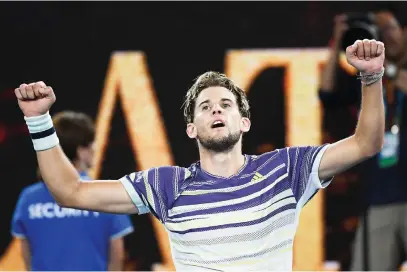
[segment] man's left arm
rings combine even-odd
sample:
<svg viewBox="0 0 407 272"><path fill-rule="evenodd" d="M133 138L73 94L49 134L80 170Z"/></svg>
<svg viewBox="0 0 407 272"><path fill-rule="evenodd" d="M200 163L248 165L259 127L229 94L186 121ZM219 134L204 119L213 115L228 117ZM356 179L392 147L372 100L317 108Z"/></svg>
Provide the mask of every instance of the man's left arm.
<svg viewBox="0 0 407 272"><path fill-rule="evenodd" d="M384 138L385 118L382 86L383 66L385 52L383 43L372 40L358 40L353 45L348 47L346 51L347 59L349 63L361 72L362 90L362 99L360 112L357 126L354 135L330 145L322 157L319 168L318 173L321 180L327 179L350 168L351 167L377 154L382 149Z"/></svg>

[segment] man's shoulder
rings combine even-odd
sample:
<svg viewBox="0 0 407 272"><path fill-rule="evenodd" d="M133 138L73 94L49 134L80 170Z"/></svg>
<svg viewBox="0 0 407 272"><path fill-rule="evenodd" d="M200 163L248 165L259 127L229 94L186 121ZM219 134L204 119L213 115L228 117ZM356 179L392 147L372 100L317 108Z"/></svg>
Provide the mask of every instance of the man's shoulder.
<svg viewBox="0 0 407 272"><path fill-rule="evenodd" d="M125 176L128 179L133 182L139 182L142 180L154 180L165 181L165 182L169 181L173 181L175 180L180 181L188 179L194 176L198 168L198 163L194 163L187 167L177 166L166 165L168 166L160 166L154 167L129 174Z"/></svg>
<svg viewBox="0 0 407 272"><path fill-rule="evenodd" d="M280 159L280 153L284 150L282 149L275 149L275 150L267 152L262 153L257 155L246 155L250 157L249 163L254 164L263 163L271 160Z"/></svg>
<svg viewBox="0 0 407 272"><path fill-rule="evenodd" d="M176 165L172 165L162 166L153 167L141 172L152 172L156 171L161 173L162 172L177 172L182 171L182 172L186 171L190 171L196 167L196 163L194 163L189 166L185 167Z"/></svg>
<svg viewBox="0 0 407 272"><path fill-rule="evenodd" d="M245 167L244 173L251 172L255 172L260 171L265 173L275 169L278 168L284 167L286 164L286 162L281 154L284 151L281 149L275 149L275 150L268 152L263 153L256 155L246 155L248 158L248 165L249 166Z"/></svg>
<svg viewBox="0 0 407 272"><path fill-rule="evenodd" d="M273 151L263 153L259 155L251 155L251 163L256 163L254 164L262 163L270 161L278 161L282 162L287 163L294 157L301 157L307 154L307 153L316 154L330 144L324 144L317 146L290 146L273 150Z"/></svg>

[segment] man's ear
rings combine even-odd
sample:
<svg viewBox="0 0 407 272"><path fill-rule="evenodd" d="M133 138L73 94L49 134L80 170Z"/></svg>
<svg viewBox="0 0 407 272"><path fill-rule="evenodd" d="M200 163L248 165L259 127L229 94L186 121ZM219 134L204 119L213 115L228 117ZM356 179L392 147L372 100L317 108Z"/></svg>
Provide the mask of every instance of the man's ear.
<svg viewBox="0 0 407 272"><path fill-rule="evenodd" d="M193 139L196 138L197 134L197 130L195 125L192 123L188 123L190 124L187 124L186 132L189 138Z"/></svg>
<svg viewBox="0 0 407 272"><path fill-rule="evenodd" d="M244 133L248 132L249 131L251 126L251 122L249 118L244 117L242 118L241 119L241 123L240 130Z"/></svg>

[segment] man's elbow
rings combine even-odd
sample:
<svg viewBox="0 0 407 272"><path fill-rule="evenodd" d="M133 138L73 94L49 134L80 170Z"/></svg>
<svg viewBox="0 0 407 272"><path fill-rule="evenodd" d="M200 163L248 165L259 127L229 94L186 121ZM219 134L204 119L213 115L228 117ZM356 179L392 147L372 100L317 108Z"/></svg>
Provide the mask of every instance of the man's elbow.
<svg viewBox="0 0 407 272"><path fill-rule="evenodd" d="M72 201L67 199L68 198L63 197L59 198L58 197L54 197L55 200L57 205L62 208L73 208L73 206L74 206Z"/></svg>
<svg viewBox="0 0 407 272"><path fill-rule="evenodd" d="M355 133L354 138L358 147L360 154L363 159L368 159L376 155L381 152L382 149L384 144L384 134L380 137L366 137L366 135Z"/></svg>
<svg viewBox="0 0 407 272"><path fill-rule="evenodd" d="M80 203L79 198L80 200L79 191L79 187L78 185L74 187L69 189L68 189L64 192L57 195L54 195L54 198L58 206L65 208L76 208L80 206Z"/></svg>
<svg viewBox="0 0 407 272"><path fill-rule="evenodd" d="M377 141L369 145L365 145L363 149L363 154L364 154L366 158L370 158L376 155L381 152L382 149L384 144L384 140L383 139L379 141Z"/></svg>
<svg viewBox="0 0 407 272"><path fill-rule="evenodd" d="M62 208L74 208L78 205L75 205L75 200L70 197L54 197L55 200L57 205Z"/></svg>

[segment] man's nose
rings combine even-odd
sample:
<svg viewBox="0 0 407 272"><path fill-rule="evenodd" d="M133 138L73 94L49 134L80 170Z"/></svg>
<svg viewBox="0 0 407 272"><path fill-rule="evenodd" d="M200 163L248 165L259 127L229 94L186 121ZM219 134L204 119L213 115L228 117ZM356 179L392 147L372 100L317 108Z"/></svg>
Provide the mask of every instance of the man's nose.
<svg viewBox="0 0 407 272"><path fill-rule="evenodd" d="M223 108L218 104L214 104L212 108L212 113L214 114L218 113L219 114L223 112Z"/></svg>

